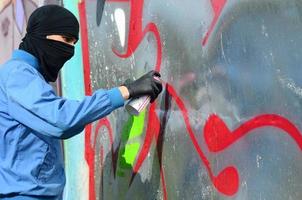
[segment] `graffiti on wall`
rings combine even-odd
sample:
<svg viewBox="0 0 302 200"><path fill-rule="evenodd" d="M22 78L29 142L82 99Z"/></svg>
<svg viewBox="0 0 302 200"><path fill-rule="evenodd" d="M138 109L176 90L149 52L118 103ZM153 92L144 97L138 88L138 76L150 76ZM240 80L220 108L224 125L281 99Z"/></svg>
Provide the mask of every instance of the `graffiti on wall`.
<svg viewBox="0 0 302 200"><path fill-rule="evenodd" d="M236 2L223 0L177 3L170 1L163 2L154 0L110 0L106 1L83 1L79 5L83 44L83 53L85 68L85 83L87 95L99 87L110 86L110 81L104 75L112 72L117 75L108 78L118 80L126 77L122 74L130 75L152 69L160 71L163 75L165 89L160 98L138 117L129 116L122 110L87 127L85 139L85 155L90 171L90 199L113 199L118 197L131 198L146 196L146 199L181 199L185 197L195 199L259 199L259 195L271 199L297 198L301 195L298 189L301 182L294 172L300 171L302 162L300 157L302 146L300 115L292 114L299 106L298 80L292 72L298 69L290 67L299 62L298 53L289 58L283 54L285 49L296 49L291 44L302 44L301 39L294 33L300 30L294 23L301 23L298 16L302 11L299 1L286 6L283 2L261 1ZM125 9L128 22L126 47L121 47L115 39L119 33L114 31L114 17L111 13L117 8ZM283 32L275 33L280 23L287 25ZM150 63L146 69L140 69L139 64ZM199 14L193 14L199 2L200 6ZM189 12L189 8L193 16L176 16ZM282 15L281 20L275 20L275 13ZM103 57L94 49L101 47L107 50L100 50ZM203 22L199 27L194 24L198 19ZM191 23L187 22L191 17L197 20ZM275 41L283 39L279 47ZM109 65L115 66L119 69L106 67ZM131 65L130 71L126 65ZM93 14L92 9L98 11ZM101 64L104 69L99 69Z"/></svg>
<svg viewBox="0 0 302 200"><path fill-rule="evenodd" d="M39 6L49 4L59 4L59 0L45 0L41 1L37 0L1 0L0 5L0 42L1 46L0 59L0 64L4 63L5 61L9 59L13 50L18 48L21 40L26 33L26 28L28 19L31 13Z"/></svg>

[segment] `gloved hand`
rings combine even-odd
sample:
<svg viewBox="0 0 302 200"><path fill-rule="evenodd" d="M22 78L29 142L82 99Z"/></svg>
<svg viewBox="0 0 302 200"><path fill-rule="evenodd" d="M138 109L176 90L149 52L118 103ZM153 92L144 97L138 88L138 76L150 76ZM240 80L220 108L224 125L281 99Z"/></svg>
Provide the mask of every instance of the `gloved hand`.
<svg viewBox="0 0 302 200"><path fill-rule="evenodd" d="M144 75L138 79L134 81L132 81L128 79L123 85L126 86L129 92L129 98L136 98L138 97L147 95L151 97L151 103L154 101L161 92L162 90L162 83L158 80L157 80L153 77L158 77L162 76L159 73L159 72L152 70Z"/></svg>

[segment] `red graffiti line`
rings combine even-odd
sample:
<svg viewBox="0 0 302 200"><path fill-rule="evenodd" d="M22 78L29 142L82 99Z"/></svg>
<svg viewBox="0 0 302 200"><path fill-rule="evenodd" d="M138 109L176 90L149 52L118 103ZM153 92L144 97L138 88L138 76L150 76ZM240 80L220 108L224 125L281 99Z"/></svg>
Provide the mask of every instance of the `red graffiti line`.
<svg viewBox="0 0 302 200"><path fill-rule="evenodd" d="M167 84L167 90L174 100L181 111L183 116L187 131L193 144L196 151L206 167L207 170L209 174L210 178L217 190L226 195L233 195L238 191L239 183L239 176L237 171L235 167L231 166L229 166L225 168L216 176L214 175L209 162L198 143L193 130L190 124L188 112L185 106L185 105L181 99L177 94L173 87Z"/></svg>
<svg viewBox="0 0 302 200"><path fill-rule="evenodd" d="M209 28L205 36L202 41L202 45L204 46L207 42L209 38L209 37L212 32L223 9L225 5L227 0L211 0L211 4L213 9L214 15L214 16L211 23Z"/></svg>
<svg viewBox="0 0 302 200"><path fill-rule="evenodd" d="M78 7L80 20L80 30L81 38L82 52L84 71L85 95L89 95L92 93L90 75L90 69L89 52L88 29L87 31L88 24L87 26L86 9L86 1L84 0L82 2L78 3ZM94 177L94 157L95 153L94 151L94 147L91 147L90 141L91 135L92 125L90 124L85 127L85 158L89 167L89 199L91 200L95 200L95 189L94 184L95 186Z"/></svg>
<svg viewBox="0 0 302 200"><path fill-rule="evenodd" d="M116 52L115 53L119 56L123 58L131 56L134 52L147 32L151 31L155 34L157 42L157 63L155 67L159 72L161 64L161 46L160 37L158 31L154 23L149 23L146 28L142 32L142 20L143 4L143 0L139 0L137 1L130 1L131 5L131 10L130 25L128 41L128 48L126 54L123 55ZM206 165L210 175L211 180L213 181L214 185L217 189L223 193L228 194L232 194L236 192L238 187L238 173L234 167L228 167L223 170L217 177L214 176L210 168L210 164L200 148L189 124L188 116L184 105L180 99L176 94L172 93L172 95L178 103L180 108L185 114L186 124L190 134L191 138L196 149L202 159ZM161 148L162 142L159 141L160 126L160 122L155 112L156 106L154 102L150 107L146 133L145 140L133 169L133 174L131 179L130 184L139 170L143 162L146 158L153 140L154 138L157 143L157 149L159 157L160 163L160 173L163 189L163 195L165 200L167 199L167 194L165 181L164 176L163 168L161 164ZM170 85L169 93L174 90ZM110 1L122 2L118 0L112 0ZM94 185L90 185L91 188Z"/></svg>
<svg viewBox="0 0 302 200"><path fill-rule="evenodd" d="M125 54L121 54L113 49L114 53L118 56L122 58L126 58L131 56L134 52L144 37L148 32L152 32L155 36L157 44L157 59L155 69L160 70L161 61L162 55L161 46L161 42L159 32L155 24L151 23L147 24L147 25L143 31L142 24L143 0L130 0L131 10L130 22L130 26L128 40L128 45L127 50ZM85 1L83 0L79 5L80 20L81 26L82 45L83 55L84 74L85 88L85 94L89 95L92 93L91 87L89 54L88 41L87 20L86 16ZM86 127L85 144L85 157L88 163L89 167L89 199L95 199L95 193L94 170L94 159L95 151L94 146L90 147L91 129L92 129L91 124ZM114 2L125 2L128 0L108 0ZM164 193L166 193L165 184L164 185ZM113 164L117 162L113 159ZM113 166L114 170L117 168Z"/></svg>
<svg viewBox="0 0 302 200"><path fill-rule="evenodd" d="M265 115L260 115L248 121L242 125L232 132L228 129L224 122L216 115L211 115L206 122L204 129L204 137L207 145L210 151L215 152L223 151L230 146L243 137L251 131L258 128L266 126L270 126L278 128L283 130L292 137L302 151L302 137L300 131L296 128L294 124L287 119L281 116L274 114L263 114ZM226 195L233 195L237 193L239 185L239 176L236 168L232 166L225 167L217 176L214 176L212 171L208 160L202 151L198 144L197 140L193 131L190 125L188 114L185 105L171 85L167 85L167 90L174 100L181 111L186 125L186 127L192 142L199 156L205 165L211 179L211 180L218 191Z"/></svg>
<svg viewBox="0 0 302 200"><path fill-rule="evenodd" d="M149 23L143 28L142 20L143 14L143 10L144 0L127 0L130 4L130 20L129 24L128 43L126 53L123 54L118 52L115 48L112 49L114 53L118 56L122 58L127 58L131 56L136 50L139 45L147 33L150 32L154 34L156 40L157 48L157 55L155 67L155 70L159 71L160 69L162 57L162 53L161 42L160 34L157 27L153 22ZM125 2L125 0L108 0L108 2Z"/></svg>
<svg viewBox="0 0 302 200"><path fill-rule="evenodd" d="M95 150L96 142L99 133L99 129L104 126L109 132L109 136L110 144L112 151L111 150L112 156L113 167L114 175L116 170L116 164L117 157L116 153L113 149L113 138L112 129L109 121L106 117L97 122L96 128L94 136L93 145L91 145L92 124L87 125L85 128L85 158L89 167L89 200L96 200L95 189L95 176L94 172L95 168L95 157L96 153ZM82 0L78 5L79 14L80 20L80 31L81 37L82 53L83 59L84 73L85 95L91 95L92 91L90 75L89 43L88 36L88 30L86 10L86 1ZM103 147L101 147L100 157L103 157ZM116 151L118 152L118 148Z"/></svg>
<svg viewBox="0 0 302 200"><path fill-rule="evenodd" d="M296 141L300 148L302 145L300 133L296 127L286 119L277 115L262 115L257 117L242 125L231 134L222 120L216 115L212 115L207 121L204 128L204 132L205 140L210 150L214 152L221 151L231 145L252 130L264 126L274 126L285 131ZM176 92L173 87L167 84L166 87L167 92L171 95L182 113L188 133L196 151L204 164L215 187L218 191L226 195L233 195L238 191L239 183L239 176L236 168L232 166L228 166L215 176L212 170L209 162L198 143L190 124L187 110L183 102ZM141 42L147 32L151 32L155 34L157 45L157 60L155 68L159 71L161 64L161 44L158 29L154 23L149 23L143 31L142 22L143 0L130 1L131 7L130 27L128 41L128 48L125 54L114 53L120 57L125 58L131 56ZM156 102L149 107L149 112L145 139L134 166L130 184L141 167L150 149L152 141L155 140L157 145L157 149L160 165L160 173L163 189L163 195L165 200L167 199L167 194L163 168L161 161L162 155L162 145L163 145L161 128L161 122L156 113ZM87 152L88 163L90 167L90 193L90 199L95 199L94 182L94 152L95 145L91 147L86 148ZM204 45L208 37L217 21L226 1L220 0L211 0L215 15L207 35L204 39ZM98 127L95 133L96 136L100 127L104 126L109 130L111 145L113 140L109 121L106 119L100 121L97 126ZM85 82L85 86L90 88L90 81L89 75ZM89 63L84 66L88 74L90 72ZM114 157L116 153L112 152L113 165L117 162ZM111 2L124 2L127 0L111 0ZM87 132L86 136L91 136L91 127ZM89 137L85 137L85 144L89 144ZM116 169L115 165L112 169Z"/></svg>
<svg viewBox="0 0 302 200"><path fill-rule="evenodd" d="M113 47L113 52L118 56L122 58L127 58L131 56L135 51L147 33L150 32L154 34L156 40L157 48L157 55L155 67L154 66L155 70L160 71L162 56L162 48L160 34L156 25L152 22L147 24L144 29L142 23L143 14L143 10L144 0L129 0L130 6L130 17L129 28L127 49L125 54L118 53ZM148 153L153 139L154 137L157 141L158 136L160 123L157 117L155 111L156 105L154 102L150 107L149 111L149 115L145 139L141 152L139 154L135 165L134 165L132 177L129 184L131 184L136 174L140 168ZM163 195L165 200L167 199L167 194L166 187L163 170L162 166L160 166L160 173L162 184L163 191ZM126 2L123 0L109 0L109 2ZM158 148L158 154L160 154L160 148Z"/></svg>
<svg viewBox="0 0 302 200"><path fill-rule="evenodd" d="M99 136L100 130L102 128L106 128L105 134L106 133L108 133L112 159L112 165L114 173L115 175L116 167L116 160L115 158L116 154L113 149L113 133L109 120L106 118L101 118L97 123L96 128L94 132L94 137L93 141L92 152L91 150L93 160L90 161L89 170L94 173L90 173L94 175L95 169L95 164L96 146ZM92 178L90 187L94 187L89 189L92 190L93 188L93 193L91 194L90 199L95 199L95 177ZM104 157L103 154L103 145L101 145L100 149L101 175L103 174L103 165L102 165ZM103 177L103 176L101 176L101 183L102 185ZM104 133L103 130L101 133ZM103 187L103 185L100 186Z"/></svg>
<svg viewBox="0 0 302 200"><path fill-rule="evenodd" d="M259 128L269 126L278 128L282 130L286 133L297 143L298 147L302 150L302 137L300 131L287 119L281 116L274 114L265 114L257 116L241 125L233 131L230 131L224 122L216 115L211 115L208 119L205 125L204 130L204 137L207 145L210 151L215 152L223 151L224 150L237 141L241 138L245 136L253 130Z"/></svg>

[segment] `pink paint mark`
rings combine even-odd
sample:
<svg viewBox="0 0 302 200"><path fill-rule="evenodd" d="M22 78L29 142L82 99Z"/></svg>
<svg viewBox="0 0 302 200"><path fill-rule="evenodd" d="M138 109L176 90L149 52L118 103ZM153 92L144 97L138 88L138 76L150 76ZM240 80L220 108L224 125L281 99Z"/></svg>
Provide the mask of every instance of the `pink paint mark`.
<svg viewBox="0 0 302 200"><path fill-rule="evenodd" d="M224 150L249 133L253 130L263 127L269 126L278 128L282 130L286 133L297 143L298 147L302 150L302 137L300 131L287 119L281 116L274 114L265 114L257 116L241 125L233 131L230 131L224 122L216 115L211 115L208 119L205 125L204 130L204 137L208 147L210 151L214 152L218 152Z"/></svg>
<svg viewBox="0 0 302 200"><path fill-rule="evenodd" d="M80 21L80 30L81 38L82 52L84 71L84 77L85 89L85 93L86 95L90 95L92 94L92 90L90 76L90 63L89 54L90 56L89 48L88 29L87 20L86 9L85 5L86 6L85 0L82 1L82 2L78 4L79 13Z"/></svg>
<svg viewBox="0 0 302 200"><path fill-rule="evenodd" d="M25 18L25 14L23 2L22 0L16 0L15 3L15 16L18 29L21 34L23 30L23 28Z"/></svg>
<svg viewBox="0 0 302 200"><path fill-rule="evenodd" d="M212 8L213 8L214 16L209 28L205 36L202 41L202 45L204 46L207 42L209 37L212 32L223 9L225 5L227 0L211 0Z"/></svg>
<svg viewBox="0 0 302 200"><path fill-rule="evenodd" d="M157 48L157 55L155 67L155 70L159 71L160 69L162 57L161 39L160 36L157 26L153 23L148 23L144 28L142 24L143 10L144 0L129 0L130 6L130 19L129 26L128 41L126 53L120 53L115 49L113 47L113 52L118 56L122 58L127 58L131 56L136 50L139 45L147 33L150 32L154 34L156 40ZM125 2L125 0L108 0L108 2Z"/></svg>

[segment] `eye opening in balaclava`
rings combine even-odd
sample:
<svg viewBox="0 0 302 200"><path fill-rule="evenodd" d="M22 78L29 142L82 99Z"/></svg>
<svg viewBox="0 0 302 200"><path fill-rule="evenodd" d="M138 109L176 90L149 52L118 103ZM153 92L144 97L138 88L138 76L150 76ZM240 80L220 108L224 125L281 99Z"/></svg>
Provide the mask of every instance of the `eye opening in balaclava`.
<svg viewBox="0 0 302 200"><path fill-rule="evenodd" d="M79 24L77 19L71 12L64 8L57 5L47 5L39 8L34 11L31 15L28 22L27 28L27 32L20 45L19 48L31 54L37 58L41 67L40 71L44 77L47 82L54 82L57 78L60 70L63 66L65 62L71 58L74 54L74 46L59 41L51 40L46 38L47 35L60 35L74 38L78 41L79 29Z"/></svg>

